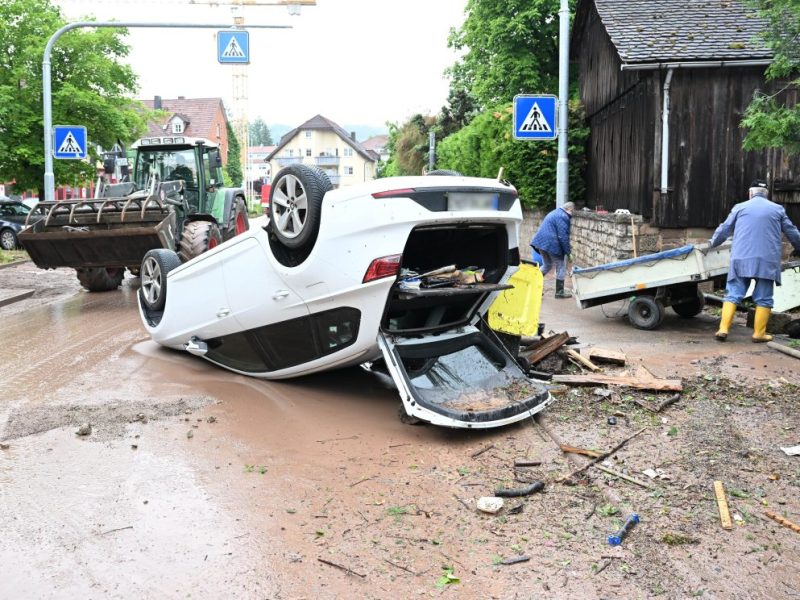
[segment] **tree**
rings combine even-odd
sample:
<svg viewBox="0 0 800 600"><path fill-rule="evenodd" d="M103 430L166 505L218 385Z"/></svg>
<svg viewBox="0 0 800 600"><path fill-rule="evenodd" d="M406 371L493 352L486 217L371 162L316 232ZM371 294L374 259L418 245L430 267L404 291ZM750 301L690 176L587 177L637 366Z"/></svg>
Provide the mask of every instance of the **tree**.
<svg viewBox="0 0 800 600"><path fill-rule="evenodd" d="M273 144L271 133L266 123L259 117L249 125L250 145L259 146L268 146Z"/></svg>
<svg viewBox="0 0 800 600"><path fill-rule="evenodd" d="M227 137L228 141L227 160L225 170L230 182L233 187L238 187L242 186L243 177L241 161L241 147L237 137L229 121L227 124Z"/></svg>
<svg viewBox="0 0 800 600"><path fill-rule="evenodd" d="M465 54L447 73L451 78L451 90L467 90L482 109L509 101L517 94L553 91L557 89L558 67L559 0L507 0L501 3L494 0L468 0L465 10L465 21L460 29L451 31L448 42L450 47ZM577 0L570 0L573 9Z"/></svg>
<svg viewBox="0 0 800 600"><path fill-rule="evenodd" d="M746 150L756 150L768 148L781 148L792 154L800 153L800 103L796 102L800 81L797 75L800 70L800 0L749 0L769 27L762 36L775 55L766 73L767 79L777 84L773 94L757 91L745 114L741 125L748 130L743 144ZM793 90L794 101L789 102L788 90Z"/></svg>
<svg viewBox="0 0 800 600"><path fill-rule="evenodd" d="M118 62L129 50L122 40L126 30L101 28L96 30L77 29L64 34L56 43L51 58L52 84L52 112L54 124L87 125L90 161L55 161L56 183L75 185L94 179L97 144L109 149L118 139L132 140L145 131L148 112L131 96L137 88L137 77L131 68ZM51 35L66 23L59 10L47 0L4 0L0 5L0 181L16 180L18 189L40 189L43 183L44 171L42 64L45 46Z"/></svg>
<svg viewBox="0 0 800 600"><path fill-rule="evenodd" d="M386 165L380 172L380 176L420 175L428 163L429 147L428 138L429 132L436 122L435 117L416 114L401 126L389 122L389 137L388 146L391 158Z"/></svg>

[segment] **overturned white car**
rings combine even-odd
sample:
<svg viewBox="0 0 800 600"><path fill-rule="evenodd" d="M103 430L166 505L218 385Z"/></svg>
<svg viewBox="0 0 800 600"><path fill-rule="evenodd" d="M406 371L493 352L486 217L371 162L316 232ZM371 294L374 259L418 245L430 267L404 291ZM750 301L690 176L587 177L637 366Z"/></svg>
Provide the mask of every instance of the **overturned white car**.
<svg viewBox="0 0 800 600"><path fill-rule="evenodd" d="M324 172L297 164L282 170L274 180L270 205L270 225L248 231L182 265L174 253L162 249L150 251L142 262L139 304L142 321L153 339L164 346L187 351L235 372L267 379L287 378L361 363L393 377L408 416L438 425L467 428L488 428L516 422L538 412L552 400L544 384L527 378L515 360L481 318L519 263L518 228L522 215L516 189L503 181L450 175L380 179L360 185L333 190ZM425 287L415 276L446 265L482 269L482 282Z"/></svg>

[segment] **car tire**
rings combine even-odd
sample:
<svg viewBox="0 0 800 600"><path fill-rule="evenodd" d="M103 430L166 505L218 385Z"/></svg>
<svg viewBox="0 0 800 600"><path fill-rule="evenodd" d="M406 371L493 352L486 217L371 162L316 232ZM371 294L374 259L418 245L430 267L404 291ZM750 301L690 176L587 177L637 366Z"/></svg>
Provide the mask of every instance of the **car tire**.
<svg viewBox="0 0 800 600"><path fill-rule="evenodd" d="M3 250L10 251L15 249L18 247L18 243L16 235L14 231L9 228L4 228L0 233L0 246Z"/></svg>
<svg viewBox="0 0 800 600"><path fill-rule="evenodd" d="M163 310L166 301L167 285L167 274L181 264L181 259L174 251L161 248L148 251L143 259L141 266L141 283L139 293L141 302L148 311L158 312Z"/></svg>
<svg viewBox="0 0 800 600"><path fill-rule="evenodd" d="M705 306L705 297L698 289L696 296L687 302L672 305L673 311L681 317L684 318L692 318L701 312Z"/></svg>
<svg viewBox="0 0 800 600"><path fill-rule="evenodd" d="M182 262L186 262L219 245L223 241L219 228L216 223L208 221L193 221L188 223L184 226L179 245L179 250L178 255Z"/></svg>
<svg viewBox="0 0 800 600"><path fill-rule="evenodd" d="M100 292L116 290L121 284L124 277L125 268L120 267L118 268L86 268L76 269L76 274L81 286L91 292Z"/></svg>
<svg viewBox="0 0 800 600"><path fill-rule="evenodd" d="M628 309L628 315L630 323L638 329L649 330L655 329L660 326L663 321L665 310L662 302L652 296L642 295L632 300Z"/></svg>
<svg viewBox="0 0 800 600"><path fill-rule="evenodd" d="M237 196L234 200L231 211L231 217L228 226L225 239L230 239L237 235L244 233L249 230L249 217L246 203L243 197Z"/></svg>
<svg viewBox="0 0 800 600"><path fill-rule="evenodd" d="M292 249L312 247L316 239L320 224L322 201L326 191L319 175L314 169L305 165L296 164L283 168L277 175L271 188L269 209L271 230L283 246Z"/></svg>
<svg viewBox="0 0 800 600"><path fill-rule="evenodd" d="M333 189L333 185L332 184L329 176L324 170L319 167L315 166L309 167L316 173L318 180L323 191L323 194Z"/></svg>
<svg viewBox="0 0 800 600"><path fill-rule="evenodd" d="M433 170L429 172L428 171L427 175L432 176L463 176L460 172L453 170Z"/></svg>

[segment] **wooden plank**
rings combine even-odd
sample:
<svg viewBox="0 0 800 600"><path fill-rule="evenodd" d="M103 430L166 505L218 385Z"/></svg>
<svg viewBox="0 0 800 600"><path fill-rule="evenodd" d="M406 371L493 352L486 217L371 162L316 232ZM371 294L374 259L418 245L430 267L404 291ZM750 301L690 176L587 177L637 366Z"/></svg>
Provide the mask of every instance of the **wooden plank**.
<svg viewBox="0 0 800 600"><path fill-rule="evenodd" d="M590 347L582 350L580 353L590 360L595 363L606 363L624 366L626 364L627 358L625 354L621 352L595 347Z"/></svg>
<svg viewBox="0 0 800 600"><path fill-rule="evenodd" d="M582 365L587 368L594 372L600 371L600 367L594 364L588 359L571 349L567 349L566 352L567 355Z"/></svg>
<svg viewBox="0 0 800 600"><path fill-rule="evenodd" d="M596 451L580 448L570 446L566 444L560 444L559 446L562 452L578 454L595 458L600 457L601 453Z"/></svg>
<svg viewBox="0 0 800 600"><path fill-rule="evenodd" d="M598 464L594 465L594 467L608 474L640 486L648 489L652 489L652 486L645 482L641 481L622 473L616 471Z"/></svg>
<svg viewBox="0 0 800 600"><path fill-rule="evenodd" d="M714 481L714 490L720 516L721 524L724 529L732 529L733 527L725 494L722 482L720 481Z"/></svg>
<svg viewBox="0 0 800 600"><path fill-rule="evenodd" d="M602 374L587 374L585 375L554 375L552 382L574 385L611 385L645 390L662 391L682 391L682 381L679 379L669 379L647 378L632 376L621 376Z"/></svg>
<svg viewBox="0 0 800 600"><path fill-rule="evenodd" d="M765 515L771 519L784 526L800 534L800 525L798 525L789 520L782 517L773 512L769 511L765 511Z"/></svg>
<svg viewBox="0 0 800 600"><path fill-rule="evenodd" d="M546 338L534 345L529 347L529 351L521 353L519 355L526 359L532 364L536 364L557 350L569 340L569 335L566 331L565 332Z"/></svg>

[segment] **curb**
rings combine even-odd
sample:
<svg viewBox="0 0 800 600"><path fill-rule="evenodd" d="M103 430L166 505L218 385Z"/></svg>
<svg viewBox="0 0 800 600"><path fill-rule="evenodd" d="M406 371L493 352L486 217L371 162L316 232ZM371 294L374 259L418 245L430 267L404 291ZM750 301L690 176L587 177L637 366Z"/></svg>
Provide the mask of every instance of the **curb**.
<svg viewBox="0 0 800 600"><path fill-rule="evenodd" d="M19 260L13 261L8 263L0 264L0 270L18 265L32 262L31 259L22 259L24 260Z"/></svg>
<svg viewBox="0 0 800 600"><path fill-rule="evenodd" d="M4 297L0 295L0 308L5 306L28 298L32 296L35 292L35 290L23 290L12 295Z"/></svg>

